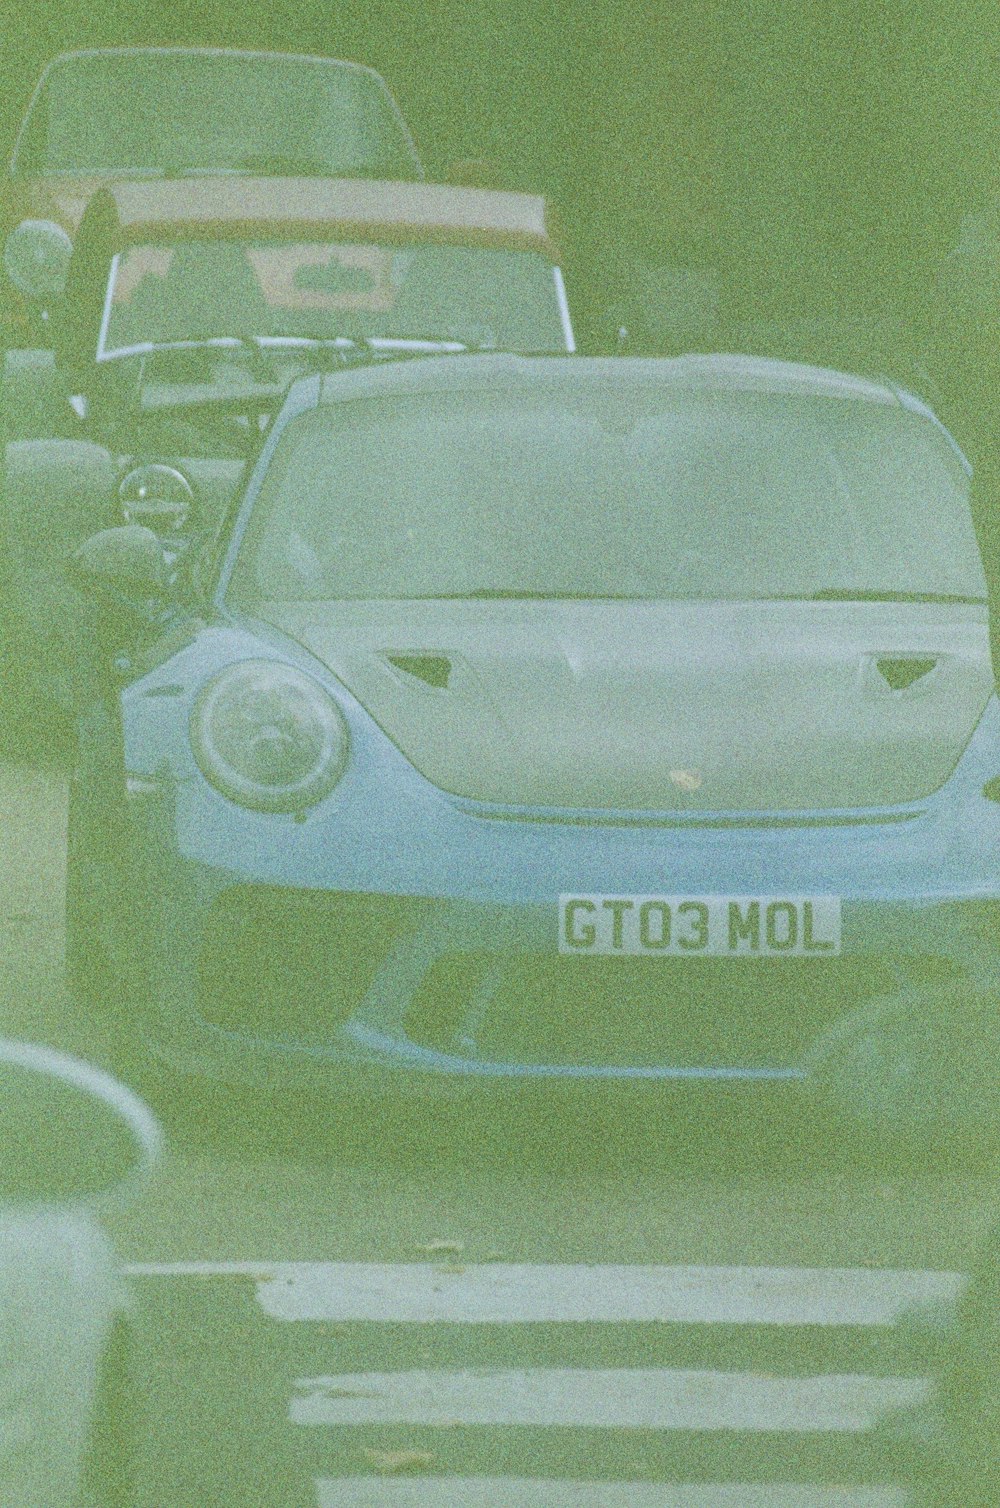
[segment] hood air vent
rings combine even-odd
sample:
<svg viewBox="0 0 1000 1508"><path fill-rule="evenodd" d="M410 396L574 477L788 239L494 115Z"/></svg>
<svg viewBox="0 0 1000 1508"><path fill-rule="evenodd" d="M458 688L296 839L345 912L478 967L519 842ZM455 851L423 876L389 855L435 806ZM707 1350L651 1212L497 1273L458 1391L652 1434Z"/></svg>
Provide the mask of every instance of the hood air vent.
<svg viewBox="0 0 1000 1508"><path fill-rule="evenodd" d="M385 653L383 657L393 667L435 689L445 689L448 685L452 667L451 660L445 655L429 654Z"/></svg>
<svg viewBox="0 0 1000 1508"><path fill-rule="evenodd" d="M922 657L906 656L904 657L879 657L876 662L878 671L888 686L895 691L906 690L931 672L937 665L937 657Z"/></svg>

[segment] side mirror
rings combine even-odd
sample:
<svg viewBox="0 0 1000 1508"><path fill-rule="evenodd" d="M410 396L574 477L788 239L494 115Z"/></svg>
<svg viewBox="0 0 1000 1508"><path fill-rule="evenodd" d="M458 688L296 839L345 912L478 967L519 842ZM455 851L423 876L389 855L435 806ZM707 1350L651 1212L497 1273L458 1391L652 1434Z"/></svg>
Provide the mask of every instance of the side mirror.
<svg viewBox="0 0 1000 1508"><path fill-rule="evenodd" d="M4 246L3 259L4 268L11 283L23 296L36 303L45 304L61 297L65 288L73 244L67 232L56 222L26 218L9 234Z"/></svg>
<svg viewBox="0 0 1000 1508"><path fill-rule="evenodd" d="M69 567L71 578L84 594L100 602L114 601L135 603L152 599L165 600L170 594L171 572L161 541L154 531L138 523L100 531L83 542L71 556Z"/></svg>
<svg viewBox="0 0 1000 1508"><path fill-rule="evenodd" d="M0 1205L78 1204L117 1205L139 1189L151 1173L162 1152L162 1132L150 1109L130 1090L102 1070L47 1047L0 1039Z"/></svg>

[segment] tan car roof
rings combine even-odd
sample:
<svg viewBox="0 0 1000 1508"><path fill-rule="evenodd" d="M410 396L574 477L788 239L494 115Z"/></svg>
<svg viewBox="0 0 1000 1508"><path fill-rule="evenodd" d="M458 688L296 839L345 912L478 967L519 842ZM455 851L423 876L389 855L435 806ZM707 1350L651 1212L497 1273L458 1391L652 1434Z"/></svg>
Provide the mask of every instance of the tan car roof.
<svg viewBox="0 0 1000 1508"><path fill-rule="evenodd" d="M550 217L543 197L519 193L416 182L391 182L360 179L256 178L225 176L114 183L105 190L117 210L119 244L131 244L163 234L171 239L279 234L322 239L357 239L403 244L426 242L535 250L558 262Z"/></svg>

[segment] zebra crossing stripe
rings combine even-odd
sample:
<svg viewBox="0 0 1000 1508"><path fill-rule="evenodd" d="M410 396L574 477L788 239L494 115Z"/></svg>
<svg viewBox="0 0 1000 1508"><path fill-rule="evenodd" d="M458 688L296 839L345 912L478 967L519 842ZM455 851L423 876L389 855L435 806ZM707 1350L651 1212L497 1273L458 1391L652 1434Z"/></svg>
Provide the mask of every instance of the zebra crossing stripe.
<svg viewBox="0 0 1000 1508"><path fill-rule="evenodd" d="M651 1368L537 1368L521 1370L439 1369L320 1376L296 1380L289 1408L290 1423L303 1426L373 1425L377 1424L562 1427L672 1431L717 1431L803 1433L858 1433L870 1428L883 1411L915 1404L927 1396L929 1385L925 1379L832 1374L808 1377L776 1377L759 1373Z"/></svg>
<svg viewBox="0 0 1000 1508"><path fill-rule="evenodd" d="M950 1301L958 1296L964 1279L957 1273L906 1270L566 1264L299 1263L255 1271L257 1300L271 1318L279 1321L498 1324L573 1322L878 1326L891 1324L904 1309L928 1302Z"/></svg>
<svg viewBox="0 0 1000 1508"><path fill-rule="evenodd" d="M374 1479L370 1477L316 1480L316 1508L441 1508L444 1503L449 1508L904 1508L907 1496L901 1489L830 1486L715 1484L672 1485L648 1482L564 1481L545 1479L430 1477L406 1480Z"/></svg>

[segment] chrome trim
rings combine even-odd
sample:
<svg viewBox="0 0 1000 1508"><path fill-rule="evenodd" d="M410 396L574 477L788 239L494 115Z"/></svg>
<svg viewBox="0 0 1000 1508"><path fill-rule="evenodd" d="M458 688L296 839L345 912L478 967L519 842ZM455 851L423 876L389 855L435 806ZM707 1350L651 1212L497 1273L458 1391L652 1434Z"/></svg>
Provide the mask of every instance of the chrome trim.
<svg viewBox="0 0 1000 1508"><path fill-rule="evenodd" d="M575 354L577 349L561 268L557 265L552 268L560 316L568 354Z"/></svg>

